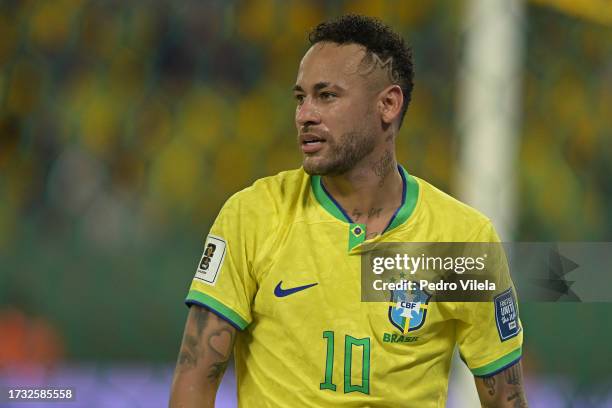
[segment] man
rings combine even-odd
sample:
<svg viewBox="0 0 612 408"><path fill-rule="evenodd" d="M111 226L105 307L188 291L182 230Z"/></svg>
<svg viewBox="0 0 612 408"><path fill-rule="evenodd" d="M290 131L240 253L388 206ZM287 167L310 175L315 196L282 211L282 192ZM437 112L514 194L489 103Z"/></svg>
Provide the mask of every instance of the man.
<svg viewBox="0 0 612 408"><path fill-rule="evenodd" d="M525 406L520 363L522 336L518 316L511 322L516 329L503 339L497 327L492 303L453 304L429 303L426 317L418 327L405 323L401 332L392 322L388 303L360 302L360 256L363 243L388 242L494 242L498 239L488 219L407 172L395 162L395 140L410 99L413 78L411 54L401 38L376 19L351 15L318 25L310 34L311 47L300 62L294 93L297 104L295 119L304 167L262 179L227 200L208 236L202 257L186 301L190 308L172 388L171 407L210 407L233 349L235 360L240 407L382 407L393 406L444 407L450 363L455 343L476 378L476 386L484 406ZM389 342L409 332L410 341Z"/></svg>

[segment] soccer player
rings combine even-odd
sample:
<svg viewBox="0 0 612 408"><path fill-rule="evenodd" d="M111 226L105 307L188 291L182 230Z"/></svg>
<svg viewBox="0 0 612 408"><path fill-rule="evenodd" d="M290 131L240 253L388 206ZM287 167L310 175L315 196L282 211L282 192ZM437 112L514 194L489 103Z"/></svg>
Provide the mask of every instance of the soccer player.
<svg viewBox="0 0 612 408"><path fill-rule="evenodd" d="M259 180L230 198L222 208L204 244L204 251L186 300L190 307L173 383L170 405L174 407L213 407L216 391L233 350L240 407L444 407L452 352L457 344L463 359L474 374L481 403L486 406L526 406L521 369L522 330L516 312L500 322L495 303L458 303L431 302L411 319L397 315L386 302L360 302L360 250L365 242L498 242L497 236L488 218L409 173L396 162L395 141L410 100L413 76L411 52L399 35L376 19L350 15L319 24L309 35L311 45L299 65L294 92L296 103L295 122L303 158L303 167ZM506 310L517 310L511 282L503 294Z"/></svg>

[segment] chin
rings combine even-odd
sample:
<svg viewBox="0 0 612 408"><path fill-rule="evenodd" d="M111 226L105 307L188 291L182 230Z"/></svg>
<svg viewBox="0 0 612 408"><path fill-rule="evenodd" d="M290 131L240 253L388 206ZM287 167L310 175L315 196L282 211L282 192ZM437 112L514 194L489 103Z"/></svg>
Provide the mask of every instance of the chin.
<svg viewBox="0 0 612 408"><path fill-rule="evenodd" d="M308 174L312 176L317 175L322 176L327 175L328 171L327 166L326 167L324 163L317 163L312 161L305 158L302 165L303 165L304 171Z"/></svg>
<svg viewBox="0 0 612 408"><path fill-rule="evenodd" d="M349 169L343 169L335 163L309 163L305 160L303 163L303 167L306 173L312 176L316 175L321 176L336 176L344 174Z"/></svg>
<svg viewBox="0 0 612 408"><path fill-rule="evenodd" d="M303 168L306 173L312 176L317 175L323 176L324 174L315 166L311 166L305 163L303 163Z"/></svg>

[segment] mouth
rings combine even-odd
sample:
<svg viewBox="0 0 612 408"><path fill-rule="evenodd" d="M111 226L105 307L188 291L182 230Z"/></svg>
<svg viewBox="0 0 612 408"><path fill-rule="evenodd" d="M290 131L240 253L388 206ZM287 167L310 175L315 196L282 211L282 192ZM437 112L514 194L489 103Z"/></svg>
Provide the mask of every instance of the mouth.
<svg viewBox="0 0 612 408"><path fill-rule="evenodd" d="M302 145L314 145L318 144L325 143L325 139L316 135L312 134L304 134L300 135L300 141Z"/></svg>
<svg viewBox="0 0 612 408"><path fill-rule="evenodd" d="M301 144L301 148L304 154L313 154L317 152L321 149L323 145L326 141L325 139L314 134L305 133L307 134L301 134L299 139Z"/></svg>

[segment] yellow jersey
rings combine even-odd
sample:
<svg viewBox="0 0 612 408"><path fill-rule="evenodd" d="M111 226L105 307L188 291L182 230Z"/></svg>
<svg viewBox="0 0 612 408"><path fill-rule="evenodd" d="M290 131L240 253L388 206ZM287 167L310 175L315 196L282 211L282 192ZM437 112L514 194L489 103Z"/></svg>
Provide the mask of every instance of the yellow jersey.
<svg viewBox="0 0 612 408"><path fill-rule="evenodd" d="M429 302L426 309L409 322L396 315L387 302L361 302L361 278L360 247L365 242L499 242L489 219L408 172L399 166L403 182L403 201L384 233L370 240L364 240L365 234L326 191L319 176L310 176L300 169L257 180L252 186L233 195L222 208L204 244L204 250L185 303L205 306L241 330L236 339L234 352L239 407L383 407L398 406L445 407L449 370L454 346L458 345L462 358L476 376L491 375L515 363L521 357L522 331L512 285L498 290L507 307L509 301L515 314L504 314L505 322L500 322L499 311L494 303Z"/></svg>

